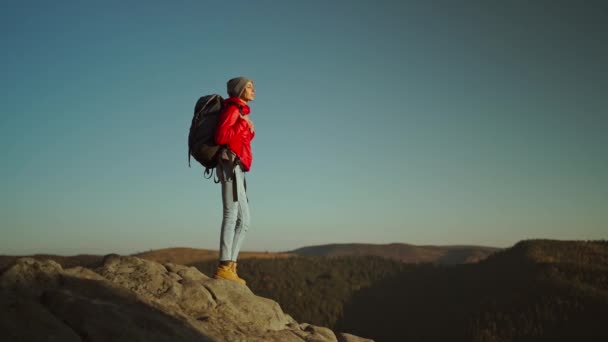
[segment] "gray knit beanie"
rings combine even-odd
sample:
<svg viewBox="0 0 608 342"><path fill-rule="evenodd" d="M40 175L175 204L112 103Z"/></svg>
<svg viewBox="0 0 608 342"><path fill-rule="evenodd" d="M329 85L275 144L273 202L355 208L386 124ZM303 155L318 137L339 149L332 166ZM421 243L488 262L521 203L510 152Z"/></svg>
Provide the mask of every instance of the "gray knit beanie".
<svg viewBox="0 0 608 342"><path fill-rule="evenodd" d="M244 89L248 82L253 81L249 79L244 77L238 77L236 78L230 79L227 83L227 91L229 96L232 97L240 97Z"/></svg>

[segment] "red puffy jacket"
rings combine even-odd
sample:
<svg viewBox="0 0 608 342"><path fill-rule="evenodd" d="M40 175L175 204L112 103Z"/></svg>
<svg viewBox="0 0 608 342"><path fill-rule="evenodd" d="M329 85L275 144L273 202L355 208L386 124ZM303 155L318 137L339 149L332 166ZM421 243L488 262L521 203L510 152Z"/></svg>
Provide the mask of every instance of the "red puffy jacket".
<svg viewBox="0 0 608 342"><path fill-rule="evenodd" d="M252 163L252 155L250 142L255 137L255 132L251 132L249 125L241 115L239 108L241 108L243 117L250 114L250 107L243 101L236 97L230 97L224 101L224 107L221 112L219 117L218 124L215 134L215 142L219 145L228 145L228 148L235 153L239 158L243 167L244 171L249 171Z"/></svg>

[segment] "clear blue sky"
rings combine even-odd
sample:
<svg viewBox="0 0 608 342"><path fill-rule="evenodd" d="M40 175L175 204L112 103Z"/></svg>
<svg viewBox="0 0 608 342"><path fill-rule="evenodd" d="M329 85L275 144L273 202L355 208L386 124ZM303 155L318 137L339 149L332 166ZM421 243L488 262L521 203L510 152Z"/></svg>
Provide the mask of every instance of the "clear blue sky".
<svg viewBox="0 0 608 342"><path fill-rule="evenodd" d="M102 1L3 1L0 12L0 148L2 166L0 170L0 254L58 253L128 253L166 247L218 248L221 207L220 186L202 178L200 165L188 169L186 140L194 104L200 95L224 92L227 79L242 75L254 79L258 94L251 106L257 134L252 144L254 160L248 177L252 222L243 250L280 251L315 244L357 242L363 243L470 244L505 247L527 238L576 239L608 238L608 5L601 1Z"/></svg>

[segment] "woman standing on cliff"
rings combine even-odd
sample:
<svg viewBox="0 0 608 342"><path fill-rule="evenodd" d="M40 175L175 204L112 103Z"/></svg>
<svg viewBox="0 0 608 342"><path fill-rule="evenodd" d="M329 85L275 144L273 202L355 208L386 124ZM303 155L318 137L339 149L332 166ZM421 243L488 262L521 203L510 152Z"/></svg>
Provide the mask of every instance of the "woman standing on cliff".
<svg viewBox="0 0 608 342"><path fill-rule="evenodd" d="M224 105L219 118L215 139L217 144L228 146L223 151L217 167L217 173L221 184L223 207L223 216L221 228L219 263L214 277L218 279L226 279L246 284L244 280L237 275L237 258L250 223L250 215L246 190L245 172L249 172L252 162L251 141L255 135L254 125L249 117L250 109L248 102L253 101L255 97L255 89L252 80L244 77L231 78L227 83L227 90L229 98L224 101Z"/></svg>

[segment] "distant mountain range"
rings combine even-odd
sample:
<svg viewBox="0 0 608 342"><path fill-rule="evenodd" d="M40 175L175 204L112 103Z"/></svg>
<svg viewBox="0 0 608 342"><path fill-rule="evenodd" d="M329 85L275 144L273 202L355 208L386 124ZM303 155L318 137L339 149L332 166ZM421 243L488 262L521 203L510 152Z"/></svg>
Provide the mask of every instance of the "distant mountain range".
<svg viewBox="0 0 608 342"><path fill-rule="evenodd" d="M239 259L258 258L278 258L300 256L336 257L340 256L378 256L407 263L434 263L447 265L477 262L484 259L493 253L500 250L499 248L478 246L419 246L402 243L380 244L349 243L351 244L332 244L302 247L289 252L258 252L252 251L241 252ZM169 262L186 265L218 259L218 251L214 250L180 247L172 247L130 254L134 256L158 262ZM36 260L54 260L64 267L72 267L76 266L93 267L101 264L104 255L81 254L72 256L64 256L45 254L28 255ZM12 256L0 255L0 272L19 258L24 256Z"/></svg>
<svg viewBox="0 0 608 342"><path fill-rule="evenodd" d="M190 265L194 263L203 262L211 260L218 260L219 256L218 250L199 249L180 247L176 247L174 248L166 248L138 253L131 255L141 258L158 262L170 262L179 264ZM244 251L239 254L239 259L258 258L262 259L267 258L277 258L290 257L295 255L284 253L264 252Z"/></svg>
<svg viewBox="0 0 608 342"><path fill-rule="evenodd" d="M185 265L190 265L196 263L205 262L218 259L219 253L217 250L213 250L181 247L166 248L135 253L129 255L140 258L162 263L168 262ZM105 255L98 255L82 254L70 256L64 256L48 254L33 254L35 255L12 256L0 255L0 274L5 269L11 265L18 259L22 257L30 257L39 260L52 260L58 263L63 267L68 268L78 266L88 267L91 268L100 266ZM240 259L255 258L278 258L294 256L294 254L263 252L241 252Z"/></svg>
<svg viewBox="0 0 608 342"><path fill-rule="evenodd" d="M371 244L351 243L349 244L332 244L304 247L287 252L288 253L303 256L323 256L328 257L351 256L379 256L407 263L433 263L449 265L477 262L502 249L499 248L480 246L420 246L402 243L380 244Z"/></svg>

